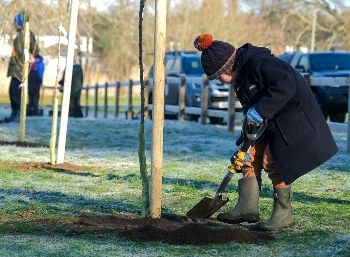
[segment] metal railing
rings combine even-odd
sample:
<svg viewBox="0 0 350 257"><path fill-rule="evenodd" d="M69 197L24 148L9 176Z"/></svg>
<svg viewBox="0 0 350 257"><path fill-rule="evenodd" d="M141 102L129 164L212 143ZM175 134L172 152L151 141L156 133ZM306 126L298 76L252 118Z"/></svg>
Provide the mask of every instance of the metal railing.
<svg viewBox="0 0 350 257"><path fill-rule="evenodd" d="M140 108L140 105L134 105L133 100L133 96L136 92L140 92L141 85L139 81L128 80L130 81L124 82L118 81L114 83L106 83L102 85L97 84L84 86L82 89L81 103L82 107L85 112L85 116L89 116L90 109L93 108L93 117L97 118L102 108L103 110L103 117L107 118L112 107L116 119L122 111L120 110L125 110L127 120L128 119L134 119L134 113L139 112ZM200 116L200 123L204 125L207 124L207 117L218 117L227 119L227 127L229 131L234 131L236 107L237 103L234 91L232 87L229 88L229 101L227 110L220 110L208 109L209 82L205 76L203 80L199 80L197 83L202 84L202 104L200 108L194 107L185 107L185 92L186 78L184 75L178 78L179 88L179 105L164 105L164 111L169 111L177 114L178 120L185 120L185 114L195 114ZM145 119L149 119L149 115L148 111L153 109L152 104L149 104L149 86L147 80L145 83ZM120 105L121 88L127 88L127 105ZM54 87L43 86L41 95L43 96L47 90L54 90ZM113 96L115 100L113 107L108 105L108 99ZM101 91L103 91L103 106L99 106L99 96L101 95ZM93 95L93 106L89 105L89 100ZM111 95L112 90L109 89L114 89L113 95ZM85 97L85 103L82 101Z"/></svg>
<svg viewBox="0 0 350 257"><path fill-rule="evenodd" d="M125 82L106 83L103 85L88 85L83 87L82 92L82 98L85 94L85 104L81 104L85 111L85 116L89 116L90 108L93 108L94 113L93 116L97 118L101 108L103 108L103 117L107 119L109 111L113 108L114 117L118 117L122 110L125 110L127 120L128 119L133 119L134 117L135 110L140 111L140 105L135 105L133 102L133 96L136 92L140 92L140 81L129 80ZM208 80L204 77L203 80L198 82L202 84L202 104L200 108L185 106L185 92L186 78L184 75L179 78L171 78L178 80L179 88L179 101L178 105L165 105L163 110L175 113L177 113L178 120L185 120L185 114L194 114L200 116L200 123L204 125L207 123L207 117L219 117L227 119L227 129L230 131L234 131L236 108L236 99L234 91L232 87L229 87L228 107L227 110L217 110L209 109L207 104L208 100L209 84ZM349 86L350 84L350 77L312 77L308 74L303 74L310 86ZM145 119L149 118L148 110L152 110L152 105L148 104L149 88L147 81L145 83L145 110ZM348 130L348 138L350 138L350 130L348 124L329 123L330 127L341 131ZM127 105L120 105L121 88L127 88ZM115 100L113 107L108 105L108 100L111 96L109 92L113 92L109 89L114 89L114 94L113 96ZM100 91L103 91L103 107L99 106L98 102L100 93ZM94 106L89 106L89 100L92 94L94 98ZM55 88L42 86L42 93L43 95L45 90L51 90ZM348 109L348 113L350 113L350 100L349 98ZM350 153L350 140L348 140L348 150ZM137 86L139 90L135 90ZM349 95L350 93L350 87L349 88Z"/></svg>

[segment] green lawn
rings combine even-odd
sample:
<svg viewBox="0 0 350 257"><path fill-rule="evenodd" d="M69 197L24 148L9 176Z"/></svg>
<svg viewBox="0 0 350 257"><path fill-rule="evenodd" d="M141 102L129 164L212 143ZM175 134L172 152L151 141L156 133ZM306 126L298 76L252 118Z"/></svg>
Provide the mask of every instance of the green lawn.
<svg viewBox="0 0 350 257"><path fill-rule="evenodd" d="M75 221L80 215L122 215L137 214L140 210L142 202L137 140L138 120L85 118L69 120L65 156L65 162L86 167L80 172L63 172L58 170L38 169L24 171L13 167L14 163L34 162L49 163L49 149L8 146L0 146L0 256L170 256L244 256L309 257L350 256L350 156L346 152L346 135L341 133L333 133L340 149L339 153L320 167L299 179L292 185L294 194L292 210L296 222L295 227L278 232L274 241L258 245L233 242L200 246L188 245L169 245L159 242L137 242L125 240L112 233L101 236L92 232L81 235L74 235L62 229L66 224ZM223 127L165 120L164 132L162 212L183 215L206 195L213 195L226 170L231 154L236 148L234 143L240 132L230 133ZM48 145L51 131L51 119L47 117L28 117L26 129L26 141ZM265 173L259 206L262 218L268 218L272 208L271 185ZM3 124L0 127L0 141L16 141L18 137L18 123ZM231 200L219 211L225 211L232 208L237 200L237 181L241 176L237 173L224 193ZM147 166L150 174L151 161L152 122L147 120L145 126ZM33 226L40 221L41 226Z"/></svg>

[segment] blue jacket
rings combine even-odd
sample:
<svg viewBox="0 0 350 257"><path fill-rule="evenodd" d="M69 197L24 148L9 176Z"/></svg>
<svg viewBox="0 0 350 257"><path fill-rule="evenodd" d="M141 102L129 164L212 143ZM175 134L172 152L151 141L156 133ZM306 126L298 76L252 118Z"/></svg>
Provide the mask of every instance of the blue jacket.
<svg viewBox="0 0 350 257"><path fill-rule="evenodd" d="M41 56L39 56L39 60L35 62L36 66L36 71L38 76L41 80L40 86L42 86L43 74L44 74L45 66L44 62L43 61L43 57Z"/></svg>
<svg viewBox="0 0 350 257"><path fill-rule="evenodd" d="M28 77L28 93L31 94L38 94L42 85L43 75L45 67L42 56L39 56L35 62L31 64L30 71Z"/></svg>

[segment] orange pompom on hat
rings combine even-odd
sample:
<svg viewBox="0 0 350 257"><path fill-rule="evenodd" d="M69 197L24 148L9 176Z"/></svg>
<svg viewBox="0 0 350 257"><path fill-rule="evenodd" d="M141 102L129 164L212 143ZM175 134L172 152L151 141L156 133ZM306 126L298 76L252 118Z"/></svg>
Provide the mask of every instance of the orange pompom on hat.
<svg viewBox="0 0 350 257"><path fill-rule="evenodd" d="M195 48L202 52L201 57L202 66L204 71L210 80L216 79L222 74L234 63L236 55L236 51L235 47L228 43L223 41L213 40L213 36L210 34L204 34L199 36L195 39L193 44Z"/></svg>

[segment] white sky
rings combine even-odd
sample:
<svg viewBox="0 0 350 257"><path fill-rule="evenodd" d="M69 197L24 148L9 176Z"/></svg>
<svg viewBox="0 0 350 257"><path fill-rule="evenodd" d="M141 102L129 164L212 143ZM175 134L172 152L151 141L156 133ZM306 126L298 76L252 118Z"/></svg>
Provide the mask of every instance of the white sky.
<svg viewBox="0 0 350 257"><path fill-rule="evenodd" d="M106 10L106 8L110 5L112 1L110 0L91 0L91 4L92 6L97 8L98 11L102 11Z"/></svg>

